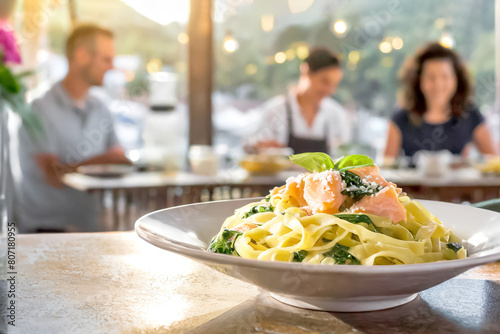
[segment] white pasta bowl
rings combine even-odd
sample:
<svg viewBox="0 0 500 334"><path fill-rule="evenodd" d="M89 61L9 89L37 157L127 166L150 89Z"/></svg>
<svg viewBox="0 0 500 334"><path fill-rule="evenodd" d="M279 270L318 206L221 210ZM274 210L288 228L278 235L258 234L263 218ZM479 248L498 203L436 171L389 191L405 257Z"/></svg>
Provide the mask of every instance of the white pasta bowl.
<svg viewBox="0 0 500 334"><path fill-rule="evenodd" d="M230 255L213 253L206 251L211 238L218 233L224 220L233 214L234 210L257 199L242 199L187 205L156 211L142 217L135 223L135 230L141 238L158 247L191 258L225 274L255 285L270 292L273 297L282 302L299 307L320 310L346 312L354 312L378 310L398 306L413 300L419 292L439 284L476 266L500 260L500 214L494 212L463 205L424 200L420 201L428 210L436 216L459 237L463 239L469 255L464 259L419 264L380 266L342 265L323 265L252 260Z"/></svg>

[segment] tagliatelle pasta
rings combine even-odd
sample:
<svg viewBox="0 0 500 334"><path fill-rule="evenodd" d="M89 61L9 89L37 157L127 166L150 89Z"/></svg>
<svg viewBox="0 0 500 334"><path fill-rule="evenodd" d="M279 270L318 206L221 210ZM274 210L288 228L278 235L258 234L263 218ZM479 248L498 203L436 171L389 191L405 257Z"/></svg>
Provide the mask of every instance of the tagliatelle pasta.
<svg viewBox="0 0 500 334"><path fill-rule="evenodd" d="M212 240L209 251L228 254L250 259L321 264L351 264L374 265L409 264L466 258L466 250L448 228L418 202L410 199L395 184L388 182L382 177L370 158L358 155L346 157L337 161L324 163L324 155L312 162L319 153L308 153L290 157L296 163L296 157L302 158L298 163L312 171L287 180L286 185L272 190L269 196L259 202L251 203L239 209L223 223L220 231Z"/></svg>

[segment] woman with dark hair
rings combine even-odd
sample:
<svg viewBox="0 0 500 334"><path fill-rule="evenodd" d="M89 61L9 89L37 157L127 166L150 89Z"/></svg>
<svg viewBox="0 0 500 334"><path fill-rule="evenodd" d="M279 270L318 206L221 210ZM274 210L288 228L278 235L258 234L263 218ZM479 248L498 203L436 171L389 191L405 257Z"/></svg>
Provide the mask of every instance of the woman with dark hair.
<svg viewBox="0 0 500 334"><path fill-rule="evenodd" d="M343 72L338 57L325 48L314 48L310 53L308 57L300 67L300 77L296 86L289 90L288 94L275 97L268 101L261 107L264 113L262 122L256 134L252 135L246 148L250 151L261 151L268 148L281 147L291 147L295 153L312 152L322 152L329 153L335 147L348 140L349 130L345 117L345 111L341 105L330 97L335 92L343 76Z"/></svg>
<svg viewBox="0 0 500 334"><path fill-rule="evenodd" d="M495 154L492 140L483 117L477 108L472 104L470 99L471 87L467 69L457 53L436 43L431 43L422 49L409 61L402 67L402 81L404 85L403 105L404 109L397 111L393 116L389 125L388 135L385 153L385 158L396 158L402 149L404 155L411 158L418 151L432 151L447 150L456 155L466 154L466 147L468 143L473 142L482 154Z"/></svg>

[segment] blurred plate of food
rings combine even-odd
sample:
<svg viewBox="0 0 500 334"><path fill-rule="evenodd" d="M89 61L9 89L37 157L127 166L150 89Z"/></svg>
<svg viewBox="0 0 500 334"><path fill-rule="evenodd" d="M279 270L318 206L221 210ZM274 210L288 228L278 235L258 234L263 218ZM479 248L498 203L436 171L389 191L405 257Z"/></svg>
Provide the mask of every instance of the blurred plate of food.
<svg viewBox="0 0 500 334"><path fill-rule="evenodd" d="M258 155L248 155L240 161L240 166L247 171L250 175L273 175L278 173L287 169L292 165L288 157L286 156L274 155L260 154Z"/></svg>
<svg viewBox="0 0 500 334"><path fill-rule="evenodd" d="M493 157L486 157L485 161L483 164L479 164L475 166L483 175L485 175L500 176L500 157L496 156L491 156Z"/></svg>
<svg viewBox="0 0 500 334"><path fill-rule="evenodd" d="M96 165L89 165L81 166L77 168L77 173L95 177L107 177L105 178L121 177L125 175L134 171L135 167L134 166L114 164L100 164Z"/></svg>

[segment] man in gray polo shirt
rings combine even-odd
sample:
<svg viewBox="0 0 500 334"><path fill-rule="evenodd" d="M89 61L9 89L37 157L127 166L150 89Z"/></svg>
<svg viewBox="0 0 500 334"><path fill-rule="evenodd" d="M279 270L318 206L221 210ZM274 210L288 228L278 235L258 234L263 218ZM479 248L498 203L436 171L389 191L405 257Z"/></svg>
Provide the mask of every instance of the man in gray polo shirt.
<svg viewBox="0 0 500 334"><path fill-rule="evenodd" d="M114 163L119 164L129 164L115 134L110 113L102 101L89 94L90 87L102 85L104 74L113 67L114 48L113 35L109 30L93 25L85 25L76 28L68 38L66 50L69 66L67 75L62 82L57 83L41 98L33 102L33 111L41 118L46 135L35 143L22 128L19 133L19 159L21 170L21 178L17 180L16 212L20 232L53 231L94 231L98 229L98 215L96 198L90 194L78 191L64 185L61 180L64 173L71 172L81 165Z"/></svg>

